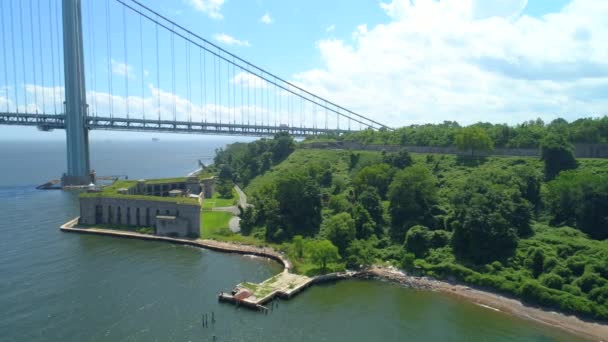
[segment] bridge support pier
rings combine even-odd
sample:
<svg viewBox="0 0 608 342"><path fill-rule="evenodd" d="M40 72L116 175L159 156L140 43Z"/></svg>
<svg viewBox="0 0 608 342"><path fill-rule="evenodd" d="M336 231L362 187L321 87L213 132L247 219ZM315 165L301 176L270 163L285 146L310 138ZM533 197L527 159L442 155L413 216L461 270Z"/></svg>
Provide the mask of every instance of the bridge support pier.
<svg viewBox="0 0 608 342"><path fill-rule="evenodd" d="M88 131L85 120L88 107L86 100L83 39L81 16L81 0L62 0L64 55L65 99L65 120L67 155L67 171L62 178L62 186L87 185L94 181L90 173Z"/></svg>

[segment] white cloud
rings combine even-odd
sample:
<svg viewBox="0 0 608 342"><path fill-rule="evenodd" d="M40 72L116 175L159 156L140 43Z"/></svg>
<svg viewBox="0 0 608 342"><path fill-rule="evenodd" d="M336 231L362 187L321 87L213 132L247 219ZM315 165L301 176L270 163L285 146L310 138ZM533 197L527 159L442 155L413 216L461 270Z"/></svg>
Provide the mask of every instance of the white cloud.
<svg viewBox="0 0 608 342"><path fill-rule="evenodd" d="M223 15L220 12L222 7L224 3L224 0L187 0L187 3L191 6L196 10L200 12L204 13L208 16L213 19L222 19Z"/></svg>
<svg viewBox="0 0 608 342"><path fill-rule="evenodd" d="M333 24L329 26L324 30L329 33L329 32L333 32L335 29L335 25Z"/></svg>
<svg viewBox="0 0 608 342"><path fill-rule="evenodd" d="M113 59L111 59L111 61L112 73L116 74L116 75L124 77L133 78L132 66L122 62L119 62Z"/></svg>
<svg viewBox="0 0 608 342"><path fill-rule="evenodd" d="M249 42L245 40L240 40L236 38L224 33L219 33L221 34L216 34L214 35L214 39L219 42L223 43L227 45L233 45L238 46L249 47L251 46Z"/></svg>
<svg viewBox="0 0 608 342"><path fill-rule="evenodd" d="M243 87L256 88L268 88L268 83L261 78L253 74L244 72L240 72L234 76L230 81L233 84L238 85Z"/></svg>
<svg viewBox="0 0 608 342"><path fill-rule="evenodd" d="M535 18L520 14L527 1L487 0L393 0L380 5L389 17L389 22L371 27L360 25L353 30L353 42L328 38L317 43L324 64L320 68L299 73L293 77L299 84L346 107L394 126L418 123L454 120L467 124L482 120L486 121L515 123L538 117L548 120L561 116L571 120L575 117L607 114L608 105L608 47L608 1L574 0L560 11Z"/></svg>
<svg viewBox="0 0 608 342"><path fill-rule="evenodd" d="M267 11L260 19L260 23L261 22L265 24L271 24L275 21L273 19Z"/></svg>

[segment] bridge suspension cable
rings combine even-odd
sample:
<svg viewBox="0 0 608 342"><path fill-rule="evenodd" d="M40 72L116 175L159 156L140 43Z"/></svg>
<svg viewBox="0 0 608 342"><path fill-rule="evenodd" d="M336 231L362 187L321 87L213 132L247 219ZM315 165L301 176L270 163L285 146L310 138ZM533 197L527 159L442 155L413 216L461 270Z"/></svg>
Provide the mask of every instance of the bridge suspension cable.
<svg viewBox="0 0 608 342"><path fill-rule="evenodd" d="M388 128L380 123L336 104L328 99L304 89L299 83L288 81L228 51L162 15L137 0L66 0L78 4L82 1L87 3L80 8L84 31L83 48L86 91L85 125L89 128L140 130L164 130L171 129L187 131L245 134L269 134L273 132L288 131L296 135L346 132L353 129L375 129ZM63 23L59 0L48 0L48 16L43 14L44 0L19 1L5 0L0 3L1 17L9 19L1 22L3 71L4 84L0 89L0 98L4 99L3 108L8 113L26 113L21 119L29 124L30 114L39 116L39 120L50 120L46 127L60 128L65 110L63 40L60 31ZM50 58L44 61L44 51L50 51Z"/></svg>

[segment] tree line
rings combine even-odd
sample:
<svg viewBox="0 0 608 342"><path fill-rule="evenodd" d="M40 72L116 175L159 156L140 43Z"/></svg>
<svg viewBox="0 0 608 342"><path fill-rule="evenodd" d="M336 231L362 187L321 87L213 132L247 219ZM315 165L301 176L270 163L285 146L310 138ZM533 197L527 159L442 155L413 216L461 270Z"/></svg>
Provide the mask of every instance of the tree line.
<svg viewBox="0 0 608 342"><path fill-rule="evenodd" d="M283 246L296 262L309 260L317 266L304 270L311 273L324 272L342 267L357 268L379 262L390 262L410 271L418 270L435 277L454 277L462 281L512 294L531 302L597 318L608 319L608 244L608 215L608 164L600 160L575 160L571 140L555 131L545 135L540 142L541 158L479 158L474 154L468 158L442 155L412 155L405 149L393 153L364 151L297 150L291 137L284 135L247 144L234 144L217 154L216 165L225 178L244 184L254 206L241 209L241 233ZM460 132L460 139L479 146L479 126Z"/></svg>
<svg viewBox="0 0 608 342"><path fill-rule="evenodd" d="M538 148L542 140L551 134L558 134L571 143L608 143L608 115L597 118L583 118L570 122L560 118L547 123L540 119L527 121L513 126L505 124L496 124L480 122L466 127L475 127L488 137L493 147L500 148ZM437 124L412 125L389 131L385 129L377 130L367 130L349 133L339 136L331 135L312 137L308 140L325 139L343 141L355 141L365 144L373 144L427 146L445 147L458 145L458 135L465 127L454 121L444 121L443 123Z"/></svg>

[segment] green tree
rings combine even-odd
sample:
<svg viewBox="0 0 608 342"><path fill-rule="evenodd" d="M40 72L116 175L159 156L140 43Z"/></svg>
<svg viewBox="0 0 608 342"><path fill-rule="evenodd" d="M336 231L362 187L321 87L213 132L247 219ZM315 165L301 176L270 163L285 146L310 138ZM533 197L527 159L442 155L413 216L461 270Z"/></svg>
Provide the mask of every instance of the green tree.
<svg viewBox="0 0 608 342"><path fill-rule="evenodd" d="M363 191L358 194L358 200L368 212L371 216L373 220L377 225L377 228L381 228L381 226L384 222L384 208L382 205L381 198L376 188L367 186ZM379 235L378 232L377 230L377 235Z"/></svg>
<svg viewBox="0 0 608 342"><path fill-rule="evenodd" d="M526 267L531 270L534 277L537 278L543 273L543 267L545 258L543 250L539 248L534 248L529 251L528 256L525 261Z"/></svg>
<svg viewBox="0 0 608 342"><path fill-rule="evenodd" d="M404 245L407 251L413 253L416 257L420 258L424 257L430 247L432 235L431 231L427 227L419 225L417 225L410 228L407 232Z"/></svg>
<svg viewBox="0 0 608 342"><path fill-rule="evenodd" d="M327 240L320 240L318 241L313 241L308 244L308 248L311 259L314 263L318 265L321 271L324 272L327 270L327 264L339 261L340 255L337 247Z"/></svg>
<svg viewBox="0 0 608 342"><path fill-rule="evenodd" d="M493 151L493 142L490 138L486 131L482 128L477 126L469 126L462 129L456 133L455 138L455 143L458 148L463 151L470 151L470 156L474 157L476 152L483 151Z"/></svg>
<svg viewBox="0 0 608 342"><path fill-rule="evenodd" d="M233 186L234 186L231 180L227 179L221 179L216 186L216 190L219 194L221 198L223 198L228 199L233 198Z"/></svg>
<svg viewBox="0 0 608 342"><path fill-rule="evenodd" d="M492 184L474 174L462 187L455 195L452 201L454 212L451 224L453 232L452 245L455 253L459 256L480 263L486 263L511 255L517 245L518 225L529 224L530 218L529 208L527 216L523 210L513 210L514 197L518 196L519 192L510 189L506 189L504 185L498 184Z"/></svg>
<svg viewBox="0 0 608 342"><path fill-rule="evenodd" d="M320 188L317 182L304 173L294 173L292 174L284 174L275 181L275 188L274 197L279 206L279 213L282 224L285 228L288 237L298 234L298 235L311 236L317 232L321 218Z"/></svg>
<svg viewBox="0 0 608 342"><path fill-rule="evenodd" d="M294 248L296 255L298 258L302 258L303 257L304 249L304 240L302 236L300 235L296 235L295 237L294 235L292 242L293 242Z"/></svg>
<svg viewBox="0 0 608 342"><path fill-rule="evenodd" d="M574 156L573 147L563 136L555 134L550 134L541 141L541 158L544 162L544 171L546 180L553 180L561 171L573 169L577 168L577 162Z"/></svg>
<svg viewBox="0 0 608 342"><path fill-rule="evenodd" d="M570 225L575 226L594 238L599 239L608 238L608 217L606 214L608 211L608 178L604 175L595 173L588 171L571 170L562 172L552 181L547 183L546 202L550 212L553 216L552 224L559 225Z"/></svg>
<svg viewBox="0 0 608 342"><path fill-rule="evenodd" d="M371 216L367 210L360 203L356 203L353 207L352 216L355 222L356 233L357 239L366 239L372 236L376 231L376 224Z"/></svg>
<svg viewBox="0 0 608 342"><path fill-rule="evenodd" d="M414 262L416 258L414 254L412 253L405 253L402 260L402 266L406 271L411 272L414 268Z"/></svg>
<svg viewBox="0 0 608 342"><path fill-rule="evenodd" d="M385 198L387 190L392 178L393 172L391 168L388 164L383 163L364 167L356 174L353 180L353 184L359 193L369 186L376 188L381 198Z"/></svg>
<svg viewBox="0 0 608 342"><path fill-rule="evenodd" d="M274 142L271 150L273 159L275 163L277 163L287 158L295 149L295 143L292 137L288 133L284 132L279 132L274 137Z"/></svg>
<svg viewBox="0 0 608 342"><path fill-rule="evenodd" d="M363 266L363 267L372 265L375 261L376 253L374 246L374 241L370 240L353 240L346 250L347 267L351 267L356 268Z"/></svg>
<svg viewBox="0 0 608 342"><path fill-rule="evenodd" d="M257 220L257 214L254 208L250 206L248 206L245 208L239 205L238 207L240 214L240 230L241 234L246 236L250 234L254 228L256 224Z"/></svg>
<svg viewBox="0 0 608 342"><path fill-rule="evenodd" d="M405 168L412 165L413 161L407 149L402 147L398 152L392 153L387 153L384 157L384 162L396 168L401 169Z"/></svg>
<svg viewBox="0 0 608 342"><path fill-rule="evenodd" d="M344 212L332 216L324 220L321 225L321 234L339 248L340 253L344 253L350 242L356 238L355 222L350 214Z"/></svg>
<svg viewBox="0 0 608 342"><path fill-rule="evenodd" d="M399 242L403 241L405 234L410 227L416 224L422 224L428 226L434 226L432 211L438 201L436 179L427 168L421 165L415 165L400 171L396 174L393 181L390 185L388 197L390 201L389 209L391 216L391 234L394 240Z"/></svg>

